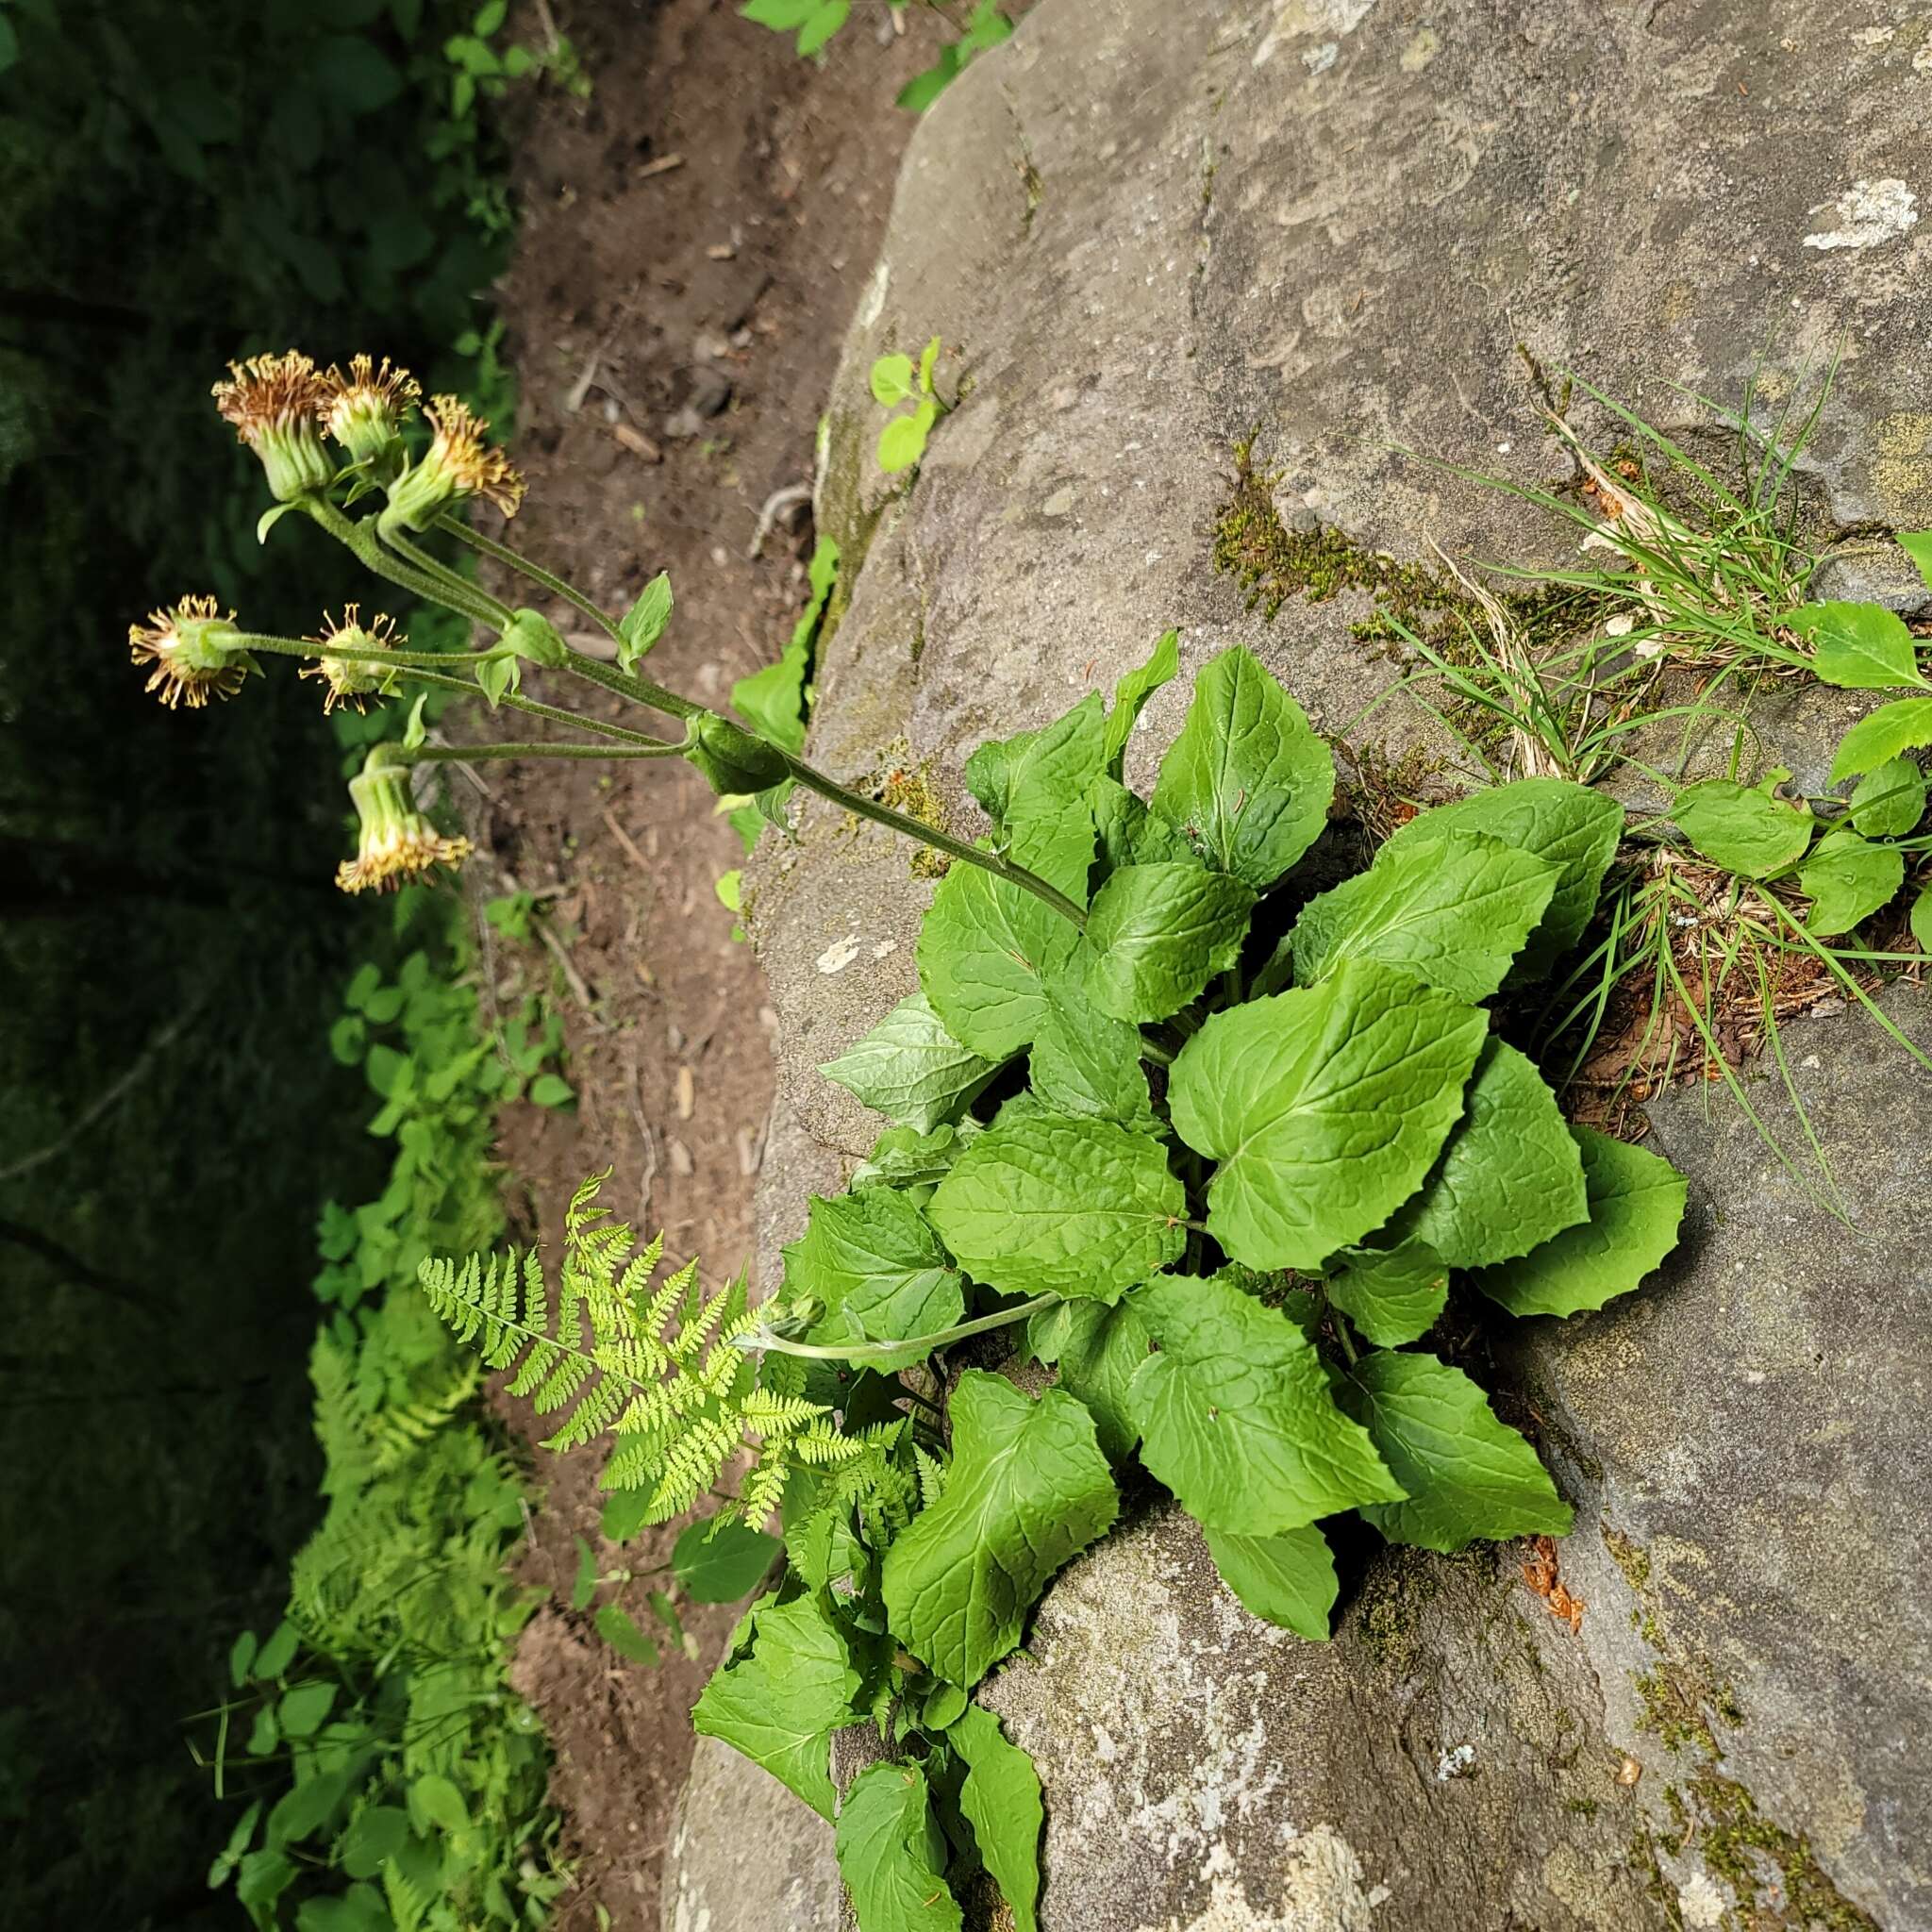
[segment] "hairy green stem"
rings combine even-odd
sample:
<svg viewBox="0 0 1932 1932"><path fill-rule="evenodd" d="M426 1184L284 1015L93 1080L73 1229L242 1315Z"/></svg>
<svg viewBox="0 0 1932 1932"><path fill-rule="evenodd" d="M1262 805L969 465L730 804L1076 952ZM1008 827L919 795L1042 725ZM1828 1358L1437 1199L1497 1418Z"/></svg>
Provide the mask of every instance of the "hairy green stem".
<svg viewBox="0 0 1932 1932"><path fill-rule="evenodd" d="M682 747L676 744L627 745L601 742L525 741L423 746L403 753L404 761L414 763L443 761L473 762L487 759L538 758L625 760L682 756Z"/></svg>
<svg viewBox="0 0 1932 1932"><path fill-rule="evenodd" d="M454 608L460 608L453 599L461 599L475 604L477 608L503 613L485 620L500 630L510 614L507 607L479 585L462 575L397 531L382 532L378 524L377 534L382 542L427 582L440 586L442 593L441 600Z"/></svg>
<svg viewBox="0 0 1932 1932"><path fill-rule="evenodd" d="M622 627L596 605L566 581L508 546L488 539L453 515L445 513L437 519L437 525L487 557L525 576L567 603L599 625L613 640L623 641Z"/></svg>
<svg viewBox="0 0 1932 1932"><path fill-rule="evenodd" d="M1054 1293L1042 1293L1015 1307L927 1334L898 1341L839 1345L819 1345L793 1341L760 1327L735 1339L735 1345L746 1350L779 1353L812 1359L863 1362L894 1357L915 1350L924 1355L960 1340L1014 1324L1063 1299Z"/></svg>
<svg viewBox="0 0 1932 1932"><path fill-rule="evenodd" d="M312 659L332 658L344 662L416 672L448 667L511 654L499 651L457 655L449 653L412 652L382 647L354 647L259 634L242 633L241 647L258 653Z"/></svg>
<svg viewBox="0 0 1932 1932"><path fill-rule="evenodd" d="M652 736L564 708L507 692L495 703L525 714L586 729L620 742L652 746L666 742ZM475 680L412 669L408 673L411 681L475 696L484 695Z"/></svg>
<svg viewBox="0 0 1932 1932"><path fill-rule="evenodd" d="M441 605L473 621L499 632L508 627L510 612L478 587L438 567L438 575L425 575L383 548L373 519L353 520L319 495L297 499L300 508L352 553L369 570L418 596Z"/></svg>

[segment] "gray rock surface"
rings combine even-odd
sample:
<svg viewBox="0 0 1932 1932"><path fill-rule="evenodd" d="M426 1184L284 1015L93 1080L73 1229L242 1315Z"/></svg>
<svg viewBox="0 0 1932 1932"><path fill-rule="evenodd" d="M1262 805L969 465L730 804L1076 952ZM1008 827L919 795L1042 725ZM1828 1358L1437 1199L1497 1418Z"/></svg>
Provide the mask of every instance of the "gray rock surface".
<svg viewBox="0 0 1932 1932"><path fill-rule="evenodd" d="M842 777L932 799L958 831L979 824L958 771L975 742L1051 717L1181 625L1185 677L1153 703L1128 759L1140 782L1180 721L1188 673L1229 641L1257 648L1328 729L1395 756L1429 728L1400 696L1360 715L1399 667L1350 637L1367 594L1288 603L1271 625L1212 559L1239 441L1252 433L1283 525L1341 531L1356 554L1564 559L1574 539L1522 504L1397 453L1394 444L1537 483L1566 475L1516 350L1582 373L1674 430L1697 420L1673 390L1790 396L1842 340L1846 356L1805 466L1819 517L1852 533L1932 525L1928 164L1932 24L1833 0L1041 0L1006 49L975 65L922 125L835 391L819 520L845 551L844 610L821 671L811 755ZM1443 1560L1362 1549L1338 1641L1310 1647L1251 1621L1219 1592L1194 1533L1174 1511L1145 1507L1048 1592L1024 1661L983 1693L1040 1759L1048 1787L1047 1932L1485 1932L1493 1927L1932 1927L1932 1688L1926 1683L1928 1166L1914 1125L1928 1081L1855 1014L1797 1028L1792 1069L1838 1163L1854 1234L1803 1196L1723 1096L1657 1107L1659 1144L1691 1174L1693 1241L1659 1282L1603 1316L1517 1330L1505 1370L1532 1405L1580 1522L1560 1557L1586 1612L1575 1635L1523 1586L1514 1551ZM795 846L760 848L746 910L779 1010L780 1091L762 1187L762 1267L880 1125L816 1071L916 985L911 946L927 890L889 836L814 808ZM910 491L876 473L870 361L940 333L946 418ZM785 1916L751 1883L708 1890L711 1932L833 1925L836 1916ZM1780 721L1782 761L1814 765L1857 701L1809 697ZM727 1872L734 1814L761 1778L747 1771L708 1831L687 1830L675 1869ZM803 1812L794 1855L825 1858L824 1829ZM1601 447L1618 425L1586 407L1572 418Z"/></svg>

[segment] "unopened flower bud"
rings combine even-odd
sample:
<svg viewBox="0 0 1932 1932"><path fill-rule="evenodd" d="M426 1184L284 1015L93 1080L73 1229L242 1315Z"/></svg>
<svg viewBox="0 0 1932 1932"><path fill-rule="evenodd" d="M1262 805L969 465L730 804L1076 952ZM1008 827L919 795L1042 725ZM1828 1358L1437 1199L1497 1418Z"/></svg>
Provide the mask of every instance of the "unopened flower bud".
<svg viewBox="0 0 1932 1932"><path fill-rule="evenodd" d="M230 379L214 384L212 391L222 416L236 427L239 441L252 449L263 463L271 491L281 503L324 491L334 478L335 467L322 444L320 413L328 387L309 358L292 351L279 356L259 357L230 365Z"/></svg>
<svg viewBox="0 0 1932 1932"><path fill-rule="evenodd" d="M438 865L458 866L473 849L467 839L443 837L414 808L407 765L393 762L370 763L349 785L359 824L358 858L339 866L336 882L342 891L390 890L427 877Z"/></svg>
<svg viewBox="0 0 1932 1932"><path fill-rule="evenodd" d="M188 596L170 608L152 611L146 625L130 625L128 635L132 662L153 667L145 690L158 693L170 709L185 702L191 709L206 707L211 695L228 699L237 693L256 664L233 621L234 611L220 617L214 596Z"/></svg>
<svg viewBox="0 0 1932 1932"><path fill-rule="evenodd" d="M340 703L353 707L358 713L364 711L366 697L392 695L395 686L395 671L358 658L325 655L313 664L304 666L298 675L324 680L325 716ZM393 620L385 614L376 614L365 627L359 620L359 605L345 605L340 625L325 613L323 634L307 641L327 647L332 645L358 652L396 648L407 643L407 637L395 630Z"/></svg>
<svg viewBox="0 0 1932 1932"><path fill-rule="evenodd" d="M420 387L407 370L394 366L385 357L378 367L368 354L352 357L347 375L334 365L322 377L325 391L321 407L321 420L328 434L343 446L352 461L369 465L371 472L383 480L402 468L404 453L400 431L403 419L420 398Z"/></svg>
<svg viewBox="0 0 1932 1932"><path fill-rule="evenodd" d="M515 514L525 491L525 481L501 450L487 445L482 439L490 426L456 396L439 394L422 412L435 433L428 450L388 489L389 503L381 517L382 525L421 532L428 527L440 514L475 496L487 497L507 518Z"/></svg>

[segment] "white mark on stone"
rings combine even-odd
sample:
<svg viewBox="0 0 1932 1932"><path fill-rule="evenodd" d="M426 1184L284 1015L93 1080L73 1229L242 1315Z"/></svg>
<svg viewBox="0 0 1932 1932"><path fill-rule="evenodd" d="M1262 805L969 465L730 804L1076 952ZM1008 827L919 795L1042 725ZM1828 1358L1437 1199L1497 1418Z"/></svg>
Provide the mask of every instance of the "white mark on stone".
<svg viewBox="0 0 1932 1932"><path fill-rule="evenodd" d="M881 258L864 291L858 312L858 322L861 328L869 328L876 323L882 313L891 279L890 261Z"/></svg>
<svg viewBox="0 0 1932 1932"><path fill-rule="evenodd" d="M1310 75L1319 75L1334 66L1339 57L1340 47L1338 42L1329 42L1303 54L1302 59Z"/></svg>
<svg viewBox="0 0 1932 1932"><path fill-rule="evenodd" d="M1273 26L1260 42L1251 59L1254 69L1263 68L1284 41L1320 36L1344 37L1353 32L1374 8L1376 0L1292 0L1278 12Z"/></svg>
<svg viewBox="0 0 1932 1932"><path fill-rule="evenodd" d="M1214 1842L1202 1868L1211 1886L1209 1901L1191 1920L1169 1919L1167 1932L1373 1932L1374 1908L1388 1896L1386 1889L1363 1890L1361 1863L1350 1845L1332 1826L1323 1824L1296 1839L1274 1905L1261 1909L1252 1904L1234 1871L1234 1861L1224 1840Z"/></svg>
<svg viewBox="0 0 1932 1932"><path fill-rule="evenodd" d="M1420 73L1431 63L1440 49L1440 39L1434 28L1424 25L1416 32L1399 57L1398 65L1403 73L1412 75Z"/></svg>
<svg viewBox="0 0 1932 1932"><path fill-rule="evenodd" d="M1619 614L1607 621L1605 627L1606 635L1612 637L1626 637L1634 627L1635 622L1634 617L1628 614Z"/></svg>
<svg viewBox="0 0 1932 1932"><path fill-rule="evenodd" d="M1897 238L1918 223L1917 195L1901 178L1885 177L1874 180L1858 179L1831 206L1841 226L1806 235L1803 245L1822 251L1839 249L1864 250ZM1812 210L1818 214L1825 205Z"/></svg>
<svg viewBox="0 0 1932 1932"><path fill-rule="evenodd" d="M875 960L882 960L898 949L898 941L891 940L887 940L879 942L872 948L872 958Z"/></svg>
<svg viewBox="0 0 1932 1932"><path fill-rule="evenodd" d="M1041 504L1041 514L1050 517L1065 516L1072 510L1074 501L1074 492L1071 486L1064 486L1050 494Z"/></svg>
<svg viewBox="0 0 1932 1932"><path fill-rule="evenodd" d="M861 949L861 942L857 934L835 942L820 955L816 962L817 971L823 974L834 974L841 972L857 958Z"/></svg>
<svg viewBox="0 0 1932 1932"><path fill-rule="evenodd" d="M1895 25L1876 25L1854 32L1850 37L1854 44L1871 48L1886 45L1894 39L1897 29Z"/></svg>
<svg viewBox="0 0 1932 1932"><path fill-rule="evenodd" d="M1686 1928L1712 1928L1721 1925L1726 1914L1727 1903L1724 1894L1708 1875L1700 1872L1680 1888L1678 1899L1679 1910Z"/></svg>
<svg viewBox="0 0 1932 1932"><path fill-rule="evenodd" d="M1440 1754L1435 1774L1437 1781L1444 1783L1468 1774L1474 1766L1476 1752L1473 1744L1466 1742Z"/></svg>

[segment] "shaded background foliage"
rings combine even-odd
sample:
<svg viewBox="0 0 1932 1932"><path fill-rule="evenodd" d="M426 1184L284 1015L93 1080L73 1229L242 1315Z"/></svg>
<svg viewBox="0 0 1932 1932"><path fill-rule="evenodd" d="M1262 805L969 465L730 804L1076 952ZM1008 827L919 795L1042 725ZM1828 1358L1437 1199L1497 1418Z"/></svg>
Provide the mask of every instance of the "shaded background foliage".
<svg viewBox="0 0 1932 1932"><path fill-rule="evenodd" d="M509 224L498 157L448 46L479 25L475 0L0 0L0 517L8 557L0 588L0 1453L12 1474L0 1512L0 1635L11 1693L0 1724L0 1919L22 1924L176 1925L235 1922L202 1882L223 1824L182 1720L221 1696L234 1630L275 1621L291 1555L317 1516L308 1373L318 1204L376 1176L382 1150L360 1138L373 1098L323 1045L351 961L384 945L388 920L336 895L330 878L344 835L340 748L319 724L315 687L269 678L212 712L169 715L142 691L124 644L128 621L187 591L212 591L258 629L300 633L359 590L321 533L291 521L258 549L259 472L215 416L206 391L228 357L297 342L325 361L366 346L400 356L432 386L474 390L492 374L482 293L503 261Z"/></svg>

